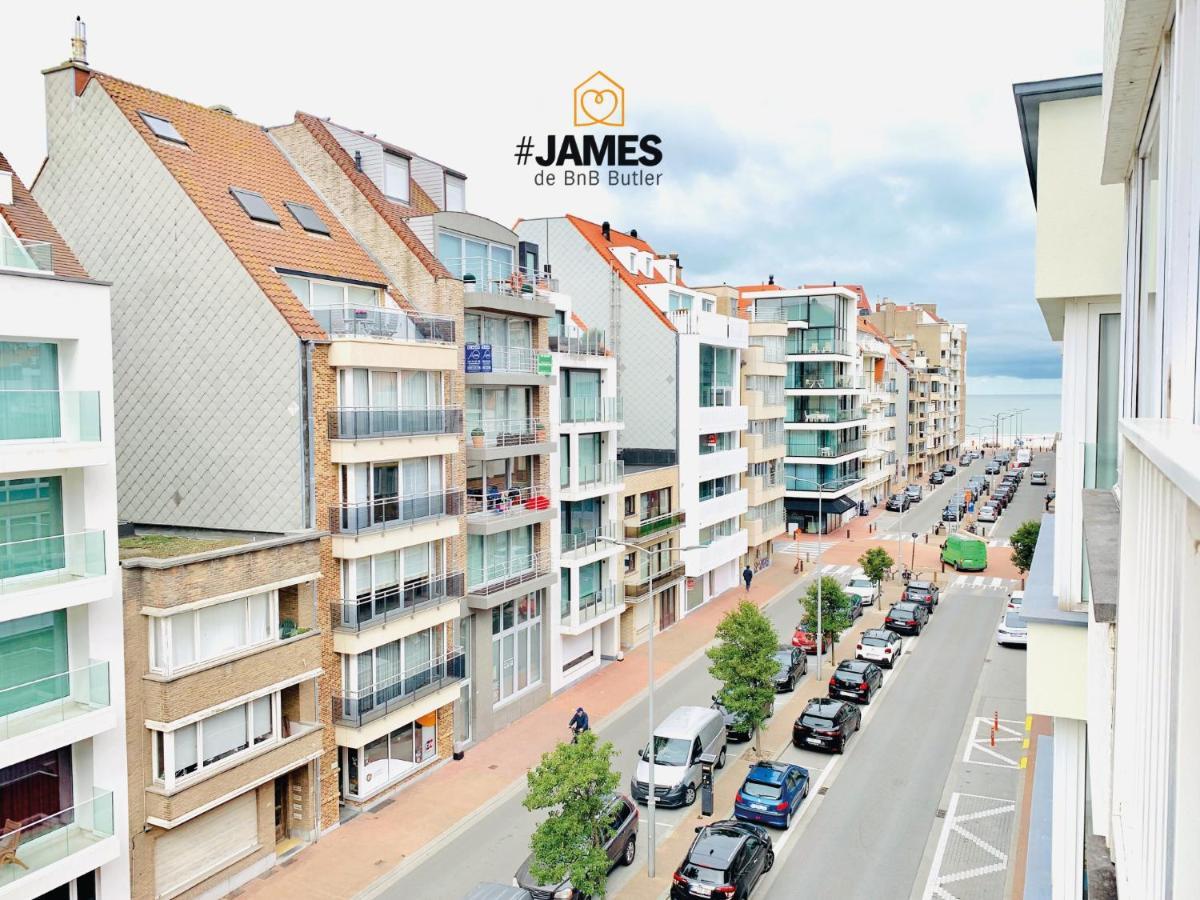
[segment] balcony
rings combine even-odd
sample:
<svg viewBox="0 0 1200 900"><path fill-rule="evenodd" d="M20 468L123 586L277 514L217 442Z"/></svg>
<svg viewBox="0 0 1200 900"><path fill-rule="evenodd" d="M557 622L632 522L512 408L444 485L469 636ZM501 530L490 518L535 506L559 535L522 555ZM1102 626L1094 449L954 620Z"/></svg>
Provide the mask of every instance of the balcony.
<svg viewBox="0 0 1200 900"><path fill-rule="evenodd" d="M686 517L684 510L677 510L642 519L628 518L624 520L624 535L626 540L633 541L641 541L649 539L659 538L669 532L677 529L685 523Z"/></svg>
<svg viewBox="0 0 1200 900"><path fill-rule="evenodd" d="M0 596L7 596L95 579L102 579L107 573L104 530L94 529L75 533L17 541L0 544ZM106 581L100 585L104 591L103 596L109 595Z"/></svg>
<svg viewBox="0 0 1200 900"><path fill-rule="evenodd" d="M509 263L484 257L444 258L440 260L454 276L462 280L464 292L464 306L469 309L487 309L521 315L553 318L555 310L548 296L558 291L557 281L548 275Z"/></svg>
<svg viewBox="0 0 1200 900"><path fill-rule="evenodd" d="M714 342L720 345L743 347L748 345L749 331L747 320L695 309L674 309L667 312L668 319L680 334L699 336L704 342Z"/></svg>
<svg viewBox="0 0 1200 900"><path fill-rule="evenodd" d="M810 410L800 409L801 421L806 424L829 424L842 423L865 420L868 416L864 408L856 407L857 408L824 410L818 409Z"/></svg>
<svg viewBox="0 0 1200 900"><path fill-rule="evenodd" d="M462 572L429 576L419 581L396 585L377 591L372 595L349 601L337 601L332 606L332 626L335 631L355 633L385 625L398 620L411 618L415 613L435 607L447 601L459 601L464 595L465 578Z"/></svg>
<svg viewBox="0 0 1200 900"><path fill-rule="evenodd" d="M50 242L23 240L0 234L0 268L11 268L47 272L53 272L53 252Z"/></svg>
<svg viewBox="0 0 1200 900"><path fill-rule="evenodd" d="M456 407L402 408L344 407L330 410L328 420L330 440L357 440L368 438L408 437L426 435L458 434L462 431L463 409Z"/></svg>
<svg viewBox="0 0 1200 900"><path fill-rule="evenodd" d="M685 565L681 562L671 567L657 571L652 575L639 571L628 576L624 583L624 592L627 599L638 598L648 594L652 585L656 588L661 588L685 576Z"/></svg>
<svg viewBox="0 0 1200 900"><path fill-rule="evenodd" d="M468 583L467 593L468 605L475 609L489 609L523 594L549 586L558 575L550 570L550 553L540 552L482 566L478 571L468 571Z"/></svg>
<svg viewBox="0 0 1200 900"><path fill-rule="evenodd" d="M6 827L0 834L0 847L12 855L0 869L0 891L29 877L29 886L13 893L28 890L28 896L42 893L40 889L55 880L50 872L38 875L58 863L107 841L111 844L111 854L104 853L89 859L88 870L116 857L119 850L114 835L114 809L112 791L93 789L90 797L56 813L23 823L17 828ZM62 881L70 880L70 874L63 873Z"/></svg>
<svg viewBox="0 0 1200 900"><path fill-rule="evenodd" d="M46 744L46 749L83 740L113 726L114 722L111 716L90 723L80 722L78 727L67 732L58 727L98 711L111 708L109 665L108 661L92 661L86 666L47 676L0 690L0 743L41 733L35 740ZM0 760L0 766L7 765L9 761L7 751ZM5 747L24 754L20 747Z"/></svg>
<svg viewBox="0 0 1200 900"><path fill-rule="evenodd" d="M620 549L620 545L612 542L618 540L617 527L607 522L592 528L561 532L561 557L563 561L577 562L584 557L603 552L613 552Z"/></svg>
<svg viewBox="0 0 1200 900"><path fill-rule="evenodd" d="M468 460L481 461L531 455L541 455L549 453L553 448L546 421L538 418L485 419L477 412L468 415L467 422L468 439L467 448Z"/></svg>
<svg viewBox="0 0 1200 900"><path fill-rule="evenodd" d="M486 496L478 490L468 490L466 497L467 528L469 533L487 534L548 520L557 516L557 509L551 503L548 485L541 484L506 487L489 486Z"/></svg>
<svg viewBox="0 0 1200 900"><path fill-rule="evenodd" d="M570 355L603 357L610 355L604 331L593 329L580 329L574 326L560 327L556 321L549 324L549 346L551 351Z"/></svg>
<svg viewBox="0 0 1200 900"><path fill-rule="evenodd" d="M392 341L449 344L455 343L455 323L452 317L404 311L396 308L327 306L310 309L311 313L321 327L332 337L367 338Z"/></svg>
<svg viewBox="0 0 1200 900"><path fill-rule="evenodd" d="M834 355L852 357L856 355L857 349L855 342L836 339L819 339L807 336L808 332L804 332L805 336L803 340L799 342L789 339L787 347L788 356L806 356L813 355L817 356Z"/></svg>
<svg viewBox="0 0 1200 900"><path fill-rule="evenodd" d="M624 608L624 595L611 584L605 584L601 590L587 597L580 597L572 607L570 616L562 620L561 629L568 633L578 633L590 627L595 620Z"/></svg>
<svg viewBox="0 0 1200 900"><path fill-rule="evenodd" d="M796 378L789 378L785 383L785 390L790 391L857 391L866 389L866 382L862 376L837 375L826 377L816 376Z"/></svg>
<svg viewBox="0 0 1200 900"><path fill-rule="evenodd" d="M564 396L561 401L560 420L562 424L605 423L620 423L623 419L623 400L618 397L577 397L573 398Z"/></svg>
<svg viewBox="0 0 1200 900"><path fill-rule="evenodd" d="M470 343L465 345L463 369L469 383L549 384L553 367L551 355L535 348L499 346Z"/></svg>
<svg viewBox="0 0 1200 900"><path fill-rule="evenodd" d="M463 648L456 648L431 661L412 668L371 688L343 693L332 698L333 716L337 724L358 728L372 721L407 707L422 698L461 681L466 675L466 660Z"/></svg>
<svg viewBox="0 0 1200 900"><path fill-rule="evenodd" d="M355 535L370 531L380 531L446 516L458 516L463 510L463 491L457 490L408 496L393 495L362 502L337 504L330 509L329 530L335 534L348 534Z"/></svg>
<svg viewBox="0 0 1200 900"><path fill-rule="evenodd" d="M787 457L831 459L838 458L863 450L865 446L865 439L859 438L850 440L821 442L812 442L788 441Z"/></svg>
<svg viewBox="0 0 1200 900"><path fill-rule="evenodd" d="M701 407L707 408L712 407L731 407L737 405L737 390L731 386L714 386L701 389L700 402Z"/></svg>
<svg viewBox="0 0 1200 900"><path fill-rule="evenodd" d="M561 486L562 492L560 499L577 500L598 494L615 491L624 482L624 462L619 460L610 460L596 463L582 463L569 467L560 467L564 479Z"/></svg>

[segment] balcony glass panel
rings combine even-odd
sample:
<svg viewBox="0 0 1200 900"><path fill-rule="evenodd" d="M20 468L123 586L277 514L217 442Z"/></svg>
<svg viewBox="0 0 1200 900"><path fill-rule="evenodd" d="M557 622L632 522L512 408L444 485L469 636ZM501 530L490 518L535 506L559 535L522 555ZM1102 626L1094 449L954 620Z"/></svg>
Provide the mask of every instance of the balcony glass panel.
<svg viewBox="0 0 1200 900"><path fill-rule="evenodd" d="M53 272L53 255L52 246L49 242L21 240L4 233L0 233L0 267L26 269L49 272Z"/></svg>
<svg viewBox="0 0 1200 900"><path fill-rule="evenodd" d="M93 661L88 666L63 671L0 689L0 740L5 740L45 728L111 705L108 661Z"/></svg>
<svg viewBox="0 0 1200 900"><path fill-rule="evenodd" d="M113 797L110 791L94 789L89 798L81 801L77 798L75 804L52 814L34 818L29 821L7 819L0 835L0 850L13 855L20 864L8 859L6 865L0 866L0 887L15 883L98 843L114 835L114 814Z"/></svg>

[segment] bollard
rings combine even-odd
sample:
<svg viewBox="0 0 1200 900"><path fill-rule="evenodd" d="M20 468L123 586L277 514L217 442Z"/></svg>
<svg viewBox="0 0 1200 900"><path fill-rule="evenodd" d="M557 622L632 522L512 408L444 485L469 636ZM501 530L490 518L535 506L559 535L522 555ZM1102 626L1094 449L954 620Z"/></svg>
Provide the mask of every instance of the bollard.
<svg viewBox="0 0 1200 900"><path fill-rule="evenodd" d="M849 539L850 539L850 530L851 529L847 528L846 533L846 538Z"/></svg>
<svg viewBox="0 0 1200 900"><path fill-rule="evenodd" d="M994 713L993 728L998 730L998 709Z"/></svg>
<svg viewBox="0 0 1200 900"><path fill-rule="evenodd" d="M929 541L929 536L927 533L925 536L924 543L927 545Z"/></svg>
<svg viewBox="0 0 1200 900"><path fill-rule="evenodd" d="M991 747L995 748L996 742L996 728L994 727L991 729L990 740Z"/></svg>

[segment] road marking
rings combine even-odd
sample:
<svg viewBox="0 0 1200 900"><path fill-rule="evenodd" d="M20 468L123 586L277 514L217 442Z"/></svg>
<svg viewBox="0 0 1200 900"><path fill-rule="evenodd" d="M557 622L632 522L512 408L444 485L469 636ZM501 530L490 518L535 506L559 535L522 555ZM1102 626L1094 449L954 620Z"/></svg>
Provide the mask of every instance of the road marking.
<svg viewBox="0 0 1200 900"><path fill-rule="evenodd" d="M976 716L973 732L965 746L962 761L967 763L1013 769L1020 768L1019 759L1008 757L992 746L992 730L994 722L993 718ZM1018 743L1024 740L1023 732L1009 726L1023 724L1018 720L1006 720L1001 720L995 736L995 743L998 748L1001 744ZM979 754L1001 762L990 762L978 758Z"/></svg>
<svg viewBox="0 0 1200 900"><path fill-rule="evenodd" d="M1008 854L995 847L996 842L1006 845L1013 824L1009 818L1016 810L1013 801L977 795L953 793L949 803L923 896L927 900L959 900L945 886L1005 871L1008 864ZM962 865L967 862L979 862L983 863L949 872L942 872L948 861ZM960 813L960 801L966 801L965 805L976 807L973 811ZM980 832L988 826L999 833L984 836ZM973 823L970 830L964 823ZM970 893L979 893L977 888Z"/></svg>

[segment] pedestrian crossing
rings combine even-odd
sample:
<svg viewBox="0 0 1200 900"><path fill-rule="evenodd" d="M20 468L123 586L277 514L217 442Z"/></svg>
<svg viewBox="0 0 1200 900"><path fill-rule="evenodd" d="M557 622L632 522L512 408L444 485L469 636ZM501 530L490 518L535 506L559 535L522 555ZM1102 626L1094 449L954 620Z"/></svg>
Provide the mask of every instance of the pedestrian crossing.
<svg viewBox="0 0 1200 900"><path fill-rule="evenodd" d="M1018 583L1012 579L982 575L957 574L945 585L949 589L961 589L999 591L1009 591ZM860 571L860 567L852 564L824 564L814 570L817 575L833 577L837 579L847 578Z"/></svg>
<svg viewBox="0 0 1200 900"><path fill-rule="evenodd" d="M872 539L887 543L888 542L911 542L911 532L878 532L870 536ZM986 539L987 546L994 548L1009 548L1012 546L1010 541L1003 539ZM966 536L971 537L970 533L964 532Z"/></svg>

